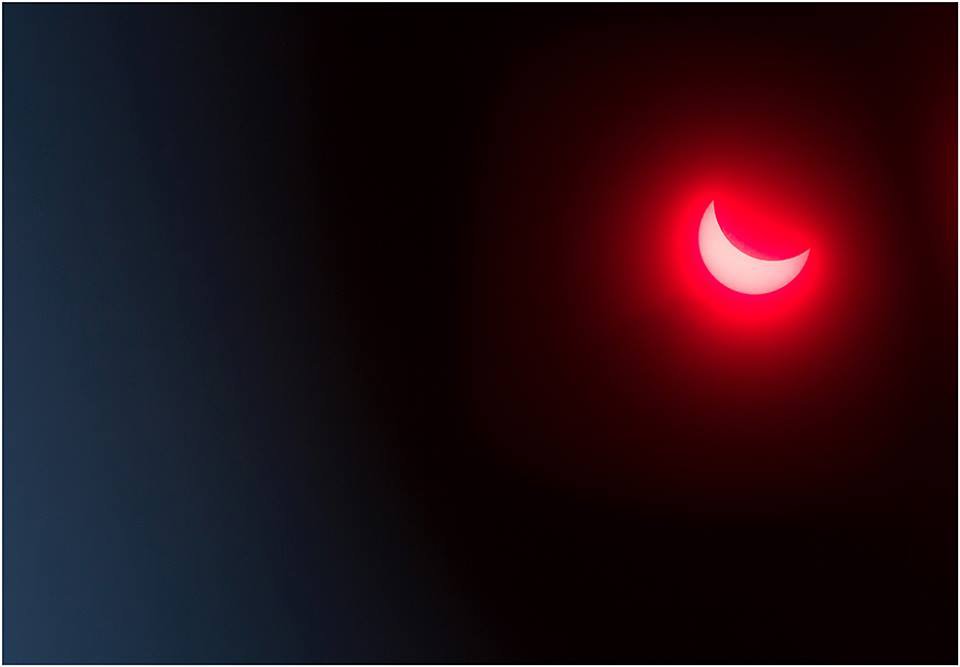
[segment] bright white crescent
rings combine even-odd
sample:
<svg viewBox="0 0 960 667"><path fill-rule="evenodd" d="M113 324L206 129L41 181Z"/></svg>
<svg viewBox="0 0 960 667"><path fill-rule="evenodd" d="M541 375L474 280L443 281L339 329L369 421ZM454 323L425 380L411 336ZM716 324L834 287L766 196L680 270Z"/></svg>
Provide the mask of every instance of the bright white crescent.
<svg viewBox="0 0 960 667"><path fill-rule="evenodd" d="M788 284L800 273L807 261L810 251L809 249L791 258L780 260L769 260L753 257L734 246L721 229L715 213L714 202L711 202L702 217L699 229L699 249L705 265L709 271L719 282L732 290L745 294L754 295L770 293L782 288Z"/></svg>

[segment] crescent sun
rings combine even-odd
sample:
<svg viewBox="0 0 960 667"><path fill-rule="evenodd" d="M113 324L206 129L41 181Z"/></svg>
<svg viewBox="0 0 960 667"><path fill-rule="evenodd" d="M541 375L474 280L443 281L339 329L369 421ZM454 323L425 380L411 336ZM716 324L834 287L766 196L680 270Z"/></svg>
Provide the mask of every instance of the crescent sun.
<svg viewBox="0 0 960 667"><path fill-rule="evenodd" d="M711 201L703 215L699 229L699 249L704 263L709 271L720 283L737 292L752 295L766 294L781 289L792 281L800 273L807 261L810 251L809 249L791 258L780 260L770 260L753 257L734 246L721 229L715 213L714 202Z"/></svg>

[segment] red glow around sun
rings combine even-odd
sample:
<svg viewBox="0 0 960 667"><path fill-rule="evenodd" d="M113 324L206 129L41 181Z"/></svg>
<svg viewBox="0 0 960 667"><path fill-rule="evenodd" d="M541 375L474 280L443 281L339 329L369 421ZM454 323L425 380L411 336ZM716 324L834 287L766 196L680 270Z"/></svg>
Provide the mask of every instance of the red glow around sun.
<svg viewBox="0 0 960 667"><path fill-rule="evenodd" d="M852 470L863 453L849 436L829 445L814 435L846 411L873 376L882 377L884 346L873 344L873 358L863 353L863 340L887 331L887 296L896 292L896 264L888 236L876 236L872 222L888 215L872 192L878 179L857 136L828 125L813 127L784 114L756 113L749 122L736 115L700 114L702 98L677 87L673 106L639 104L617 117L621 99L598 115L596 99L581 108L564 79L550 103L513 96L509 123L494 134L483 236L475 241L477 295L471 306L473 386L478 415L493 442L512 443L504 454L537 471L633 493L697 496L729 498L761 488L788 494L813 488L822 468ZM725 236L739 249L757 258L784 259L812 250L801 271L782 288L763 294L741 294L718 282L705 265L697 241L703 213L714 200ZM543 112L543 108L568 110L561 120ZM694 110L689 116L660 109Z"/></svg>

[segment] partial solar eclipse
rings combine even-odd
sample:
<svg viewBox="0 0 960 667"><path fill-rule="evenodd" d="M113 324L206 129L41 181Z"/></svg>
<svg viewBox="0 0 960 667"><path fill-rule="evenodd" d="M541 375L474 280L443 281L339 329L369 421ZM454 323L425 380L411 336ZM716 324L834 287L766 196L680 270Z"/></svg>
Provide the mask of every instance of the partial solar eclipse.
<svg viewBox="0 0 960 667"><path fill-rule="evenodd" d="M737 292L750 295L766 294L780 289L787 285L800 273L807 261L810 251L809 249L791 258L780 260L770 260L753 257L734 246L721 229L715 213L714 202L711 202L704 213L699 228L699 249L704 263L709 271L721 284Z"/></svg>

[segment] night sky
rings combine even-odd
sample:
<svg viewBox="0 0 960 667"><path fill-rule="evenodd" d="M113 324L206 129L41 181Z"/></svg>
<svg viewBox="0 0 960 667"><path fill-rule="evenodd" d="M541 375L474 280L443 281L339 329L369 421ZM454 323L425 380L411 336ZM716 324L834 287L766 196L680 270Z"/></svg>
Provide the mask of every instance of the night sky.
<svg viewBox="0 0 960 667"><path fill-rule="evenodd" d="M8 663L571 662L614 663L957 663L957 5L179 5L4 5L3 10L3 660ZM776 257L811 248L810 263L792 285L765 297L736 296L712 281L695 252L698 218L712 199L722 220Z"/></svg>

